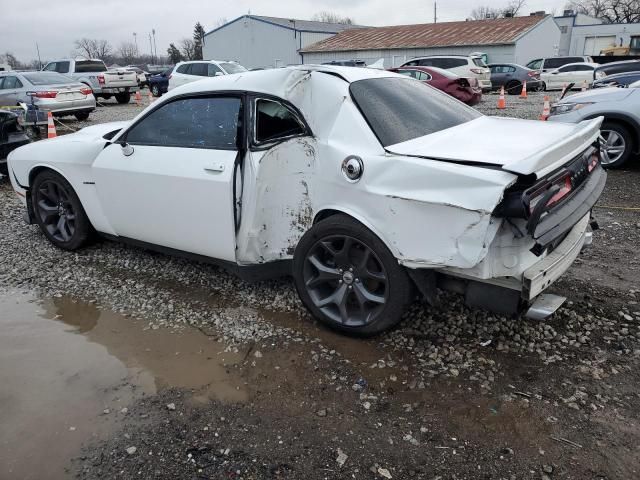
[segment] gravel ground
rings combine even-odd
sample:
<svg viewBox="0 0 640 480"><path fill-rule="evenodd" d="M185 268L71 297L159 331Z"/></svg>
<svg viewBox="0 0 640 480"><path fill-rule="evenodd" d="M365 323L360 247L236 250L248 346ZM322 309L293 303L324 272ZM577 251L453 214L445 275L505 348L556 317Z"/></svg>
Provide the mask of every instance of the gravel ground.
<svg viewBox="0 0 640 480"><path fill-rule="evenodd" d="M215 267L168 257L109 242L100 242L77 253L62 252L49 245L35 227L22 224L21 208L6 182L0 184L0 288L34 289L46 296L73 296L145 320L150 328L182 329L192 325L239 350L261 351L271 378L244 373L254 390L247 405L192 405L193 392L168 390L133 407L134 415L111 440L89 446L73 467L79 477L168 478L368 478L636 478L640 473L640 429L637 423L640 400L637 369L640 359L640 295L639 268L640 214L617 207L639 207L638 168L612 173L599 212L603 229L594 233L594 245L553 289L571 300L547 323L498 316L465 307L456 295L442 294L442 306L432 309L416 302L398 329L370 341L344 339L316 327L287 280L247 284ZM108 103L93 113L89 122L67 122L71 128L134 117L140 107ZM530 92L528 100L507 96L508 108L499 114L536 119L542 109L542 94ZM487 95L478 110L495 115L496 95ZM300 359L281 375L278 368L291 358ZM165 407L171 401L179 406L175 412ZM550 436L575 441L576 447ZM134 443L138 454L125 452ZM250 368L251 359L236 368ZM337 448L348 456L344 464Z"/></svg>

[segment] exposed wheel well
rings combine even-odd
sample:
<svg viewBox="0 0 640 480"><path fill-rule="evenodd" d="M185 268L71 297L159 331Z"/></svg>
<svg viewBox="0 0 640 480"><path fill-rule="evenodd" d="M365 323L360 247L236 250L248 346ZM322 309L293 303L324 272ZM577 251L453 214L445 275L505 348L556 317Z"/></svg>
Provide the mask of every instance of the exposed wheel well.
<svg viewBox="0 0 640 480"><path fill-rule="evenodd" d="M39 173L43 171L50 170L56 173L60 173L55 171L55 170L48 167L43 166L39 166L32 169L29 173L28 181L28 185L30 188L33 184L34 180Z"/></svg>
<svg viewBox="0 0 640 480"><path fill-rule="evenodd" d="M314 226L317 223L330 217L339 214L346 215L348 215L343 212L337 210L328 209L318 212L316 215L313 222Z"/></svg>

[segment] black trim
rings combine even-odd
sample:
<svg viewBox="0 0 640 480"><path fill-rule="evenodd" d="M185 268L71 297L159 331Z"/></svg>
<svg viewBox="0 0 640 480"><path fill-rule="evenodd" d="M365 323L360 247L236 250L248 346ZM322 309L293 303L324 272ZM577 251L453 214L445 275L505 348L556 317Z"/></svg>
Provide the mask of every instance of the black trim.
<svg viewBox="0 0 640 480"><path fill-rule="evenodd" d="M247 282L254 282L291 276L293 260L280 260L267 263L252 265L239 265L235 263L210 257L158 245L126 237L122 237L104 233L99 231L98 234L108 240L122 243L146 250L148 250L167 255L218 266L230 273L235 275Z"/></svg>
<svg viewBox="0 0 640 480"><path fill-rule="evenodd" d="M313 137L313 132L299 109L289 102L279 97L267 94L260 94L248 92L247 97L250 104L250 116L247 128L248 137L250 141L249 147L251 151L263 151L268 150L279 144L295 138ZM256 109L257 101L262 99L279 103L291 111L304 128L305 132L301 134L284 137L264 142L257 142L256 137Z"/></svg>

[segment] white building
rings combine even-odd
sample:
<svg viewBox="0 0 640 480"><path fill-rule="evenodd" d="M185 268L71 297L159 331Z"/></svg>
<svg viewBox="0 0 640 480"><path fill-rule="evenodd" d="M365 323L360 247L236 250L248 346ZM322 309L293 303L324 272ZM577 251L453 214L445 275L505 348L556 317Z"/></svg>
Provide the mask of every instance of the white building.
<svg viewBox="0 0 640 480"><path fill-rule="evenodd" d="M582 14L576 14L567 10L563 16L555 17L556 22L560 28L561 32L559 55L579 56L584 55L598 56L603 49L614 46L628 46L632 36L640 36L640 23L605 23L600 19Z"/></svg>
<svg viewBox="0 0 640 480"><path fill-rule="evenodd" d="M280 67L292 64L302 64L302 57L298 51L312 44L332 36L340 32L356 26L321 22L251 15L244 15L205 34L203 49L203 59L228 60L234 60L248 68L259 68Z"/></svg>
<svg viewBox="0 0 640 480"><path fill-rule="evenodd" d="M467 55L473 52L487 53L490 63L511 62L525 64L532 59L557 55L560 39L560 29L551 16L528 16L522 17L427 24L361 28L348 30L309 46L301 48L300 52L303 56L304 64L321 63L337 60L363 60L369 64L383 58L385 68L397 66L412 58L425 55L446 54Z"/></svg>

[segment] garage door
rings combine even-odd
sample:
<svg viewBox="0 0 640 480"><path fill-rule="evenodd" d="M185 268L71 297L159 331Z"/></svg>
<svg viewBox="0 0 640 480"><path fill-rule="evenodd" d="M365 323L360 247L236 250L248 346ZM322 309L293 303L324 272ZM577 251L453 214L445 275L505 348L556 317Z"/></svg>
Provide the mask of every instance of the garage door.
<svg viewBox="0 0 640 480"><path fill-rule="evenodd" d="M616 40L616 35L610 36L586 37L585 40L585 45L583 55L599 55L601 50L610 47L615 46Z"/></svg>

